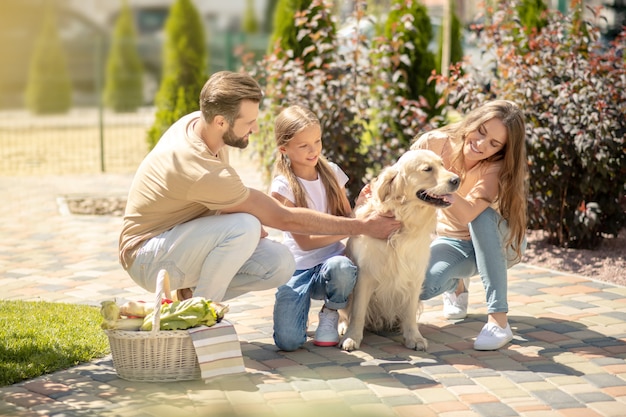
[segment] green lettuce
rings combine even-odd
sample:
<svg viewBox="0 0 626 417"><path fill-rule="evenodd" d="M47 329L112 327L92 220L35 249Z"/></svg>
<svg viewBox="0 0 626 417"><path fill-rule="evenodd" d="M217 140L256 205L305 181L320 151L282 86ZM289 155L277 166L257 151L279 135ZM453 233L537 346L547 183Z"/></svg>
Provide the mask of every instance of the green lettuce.
<svg viewBox="0 0 626 417"><path fill-rule="evenodd" d="M229 307L220 305L202 297L193 297L183 301L175 301L169 304L162 304L160 312L160 330L182 330L202 325L212 326L221 320ZM154 312L151 312L144 320L140 330L147 331L152 330L152 323Z"/></svg>

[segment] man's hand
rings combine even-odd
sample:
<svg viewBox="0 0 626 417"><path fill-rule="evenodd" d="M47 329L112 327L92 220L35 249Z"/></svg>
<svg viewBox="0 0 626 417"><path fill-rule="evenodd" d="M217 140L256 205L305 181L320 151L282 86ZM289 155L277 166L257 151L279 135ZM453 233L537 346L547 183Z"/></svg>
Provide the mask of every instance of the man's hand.
<svg viewBox="0 0 626 417"><path fill-rule="evenodd" d="M401 225L402 225L400 221L396 220L392 213L387 213L381 214L375 213L364 220L367 227L367 231L365 234L372 237L380 239L387 239L391 235L400 229Z"/></svg>

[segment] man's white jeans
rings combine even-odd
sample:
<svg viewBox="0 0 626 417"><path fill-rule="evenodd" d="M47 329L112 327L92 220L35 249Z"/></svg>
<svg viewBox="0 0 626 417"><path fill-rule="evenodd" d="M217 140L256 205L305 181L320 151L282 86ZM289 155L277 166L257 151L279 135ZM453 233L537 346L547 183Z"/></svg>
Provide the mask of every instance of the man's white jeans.
<svg viewBox="0 0 626 417"><path fill-rule="evenodd" d="M291 253L284 245L266 238L260 239L261 225L257 217L244 213L233 213L198 218L179 225L145 242L138 252L132 265L128 270L129 275L138 285L151 292L155 292L157 272L161 269L166 269L170 276L171 289L194 288L194 295L217 301L227 300L248 292L276 288L289 280L295 270L295 262Z"/></svg>

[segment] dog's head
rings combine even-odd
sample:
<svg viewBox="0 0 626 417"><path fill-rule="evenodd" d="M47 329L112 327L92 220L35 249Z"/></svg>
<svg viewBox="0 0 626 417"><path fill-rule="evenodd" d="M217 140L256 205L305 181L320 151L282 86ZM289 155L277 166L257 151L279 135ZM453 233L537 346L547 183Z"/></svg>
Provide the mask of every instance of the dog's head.
<svg viewBox="0 0 626 417"><path fill-rule="evenodd" d="M372 191L380 202L391 200L399 200L403 203L414 201L440 208L448 207L451 203L451 194L458 189L460 182L459 176L445 169L441 158L432 151L419 149L421 150L410 150L403 154L395 164L384 169L374 182Z"/></svg>

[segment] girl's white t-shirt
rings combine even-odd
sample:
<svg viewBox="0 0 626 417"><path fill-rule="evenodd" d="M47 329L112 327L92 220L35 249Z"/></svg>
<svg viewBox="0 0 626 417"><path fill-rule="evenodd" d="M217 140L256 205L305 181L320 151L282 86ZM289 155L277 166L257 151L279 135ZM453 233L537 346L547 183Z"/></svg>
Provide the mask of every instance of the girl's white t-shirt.
<svg viewBox="0 0 626 417"><path fill-rule="evenodd" d="M293 238L292 234L288 232L283 232L283 242L291 251L295 259L297 270L309 269L325 261L333 256L344 254L345 246L342 242L336 242L330 245L320 248L306 251L301 249ZM326 190L320 178L313 181L309 181L299 178L297 179L302 185L307 195L307 200L308 208L321 212L328 213ZM280 175L273 179L270 190L271 193L276 192L295 204L295 198L287 180L284 176ZM344 188L348 180L347 176L335 163L329 162L330 165L340 186Z"/></svg>

